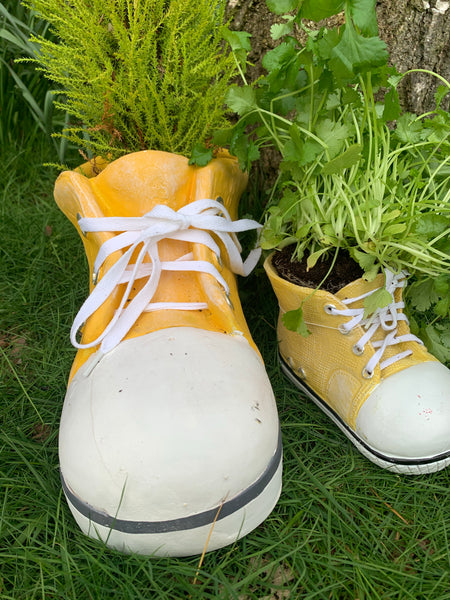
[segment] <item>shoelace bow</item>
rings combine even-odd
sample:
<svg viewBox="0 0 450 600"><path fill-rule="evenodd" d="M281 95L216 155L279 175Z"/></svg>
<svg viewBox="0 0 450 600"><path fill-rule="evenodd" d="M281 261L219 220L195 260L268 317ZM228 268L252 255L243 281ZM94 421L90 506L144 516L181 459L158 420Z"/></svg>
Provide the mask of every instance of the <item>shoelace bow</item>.
<svg viewBox="0 0 450 600"><path fill-rule="evenodd" d="M100 353L105 354L119 344L143 312L163 309L178 310L196 310L208 308L207 302L151 302L157 289L162 271L193 271L206 273L214 277L228 295L229 287L215 266L208 261L194 260L192 252L172 261L160 261L157 243L164 239L169 239L202 244L214 252L220 265L220 248L213 238L212 233L221 241L227 253L231 269L234 273L245 276L251 272L258 262L261 252L260 248L252 249L244 263L241 256L242 249L235 233L256 229L263 227L255 221L248 219L233 221L224 206L216 200L196 200L176 211L165 205L158 205L141 217L115 217L81 218L77 221L82 232L121 232L102 244L95 260L93 280L96 285L76 316L71 329L71 343L78 348L90 348L100 344ZM103 331L95 340L83 345L76 340L77 333L83 324L108 298L120 283L127 285L115 314ZM107 258L116 251L127 249L121 257L104 275L97 283L99 269ZM129 301L130 294L136 279L149 278L141 290ZM136 261L131 263L131 257L141 244ZM149 257L151 262L144 262L144 257Z"/></svg>
<svg viewBox="0 0 450 600"><path fill-rule="evenodd" d="M394 301L383 308L378 308L369 318L364 318L364 308L337 309L329 305L329 313L335 315L350 316L354 318L340 326L340 330L344 333L348 333L358 325L366 329L366 333L358 340L353 349L356 354L362 354L366 345L380 327L385 333L383 339L370 342L376 351L365 366L364 375L370 378L373 374L375 368L378 362L381 370L402 359L412 354L413 350L409 349L381 361L383 354L387 348L404 342L416 342L424 344L419 338L410 333L397 336L398 321L404 321L410 324L404 312L397 312L405 306L403 301L399 302ZM403 271L398 274L386 270L385 275L386 279L385 284L386 289L395 299L395 291L406 286L407 273ZM358 297L342 300L343 304L349 305L364 299L376 292L380 287Z"/></svg>

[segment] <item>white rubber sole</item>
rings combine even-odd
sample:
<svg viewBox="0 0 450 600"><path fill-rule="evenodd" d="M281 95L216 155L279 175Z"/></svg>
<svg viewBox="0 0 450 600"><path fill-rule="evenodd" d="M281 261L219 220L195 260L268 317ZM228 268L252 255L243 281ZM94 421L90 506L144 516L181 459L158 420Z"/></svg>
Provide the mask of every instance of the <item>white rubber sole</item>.
<svg viewBox="0 0 450 600"><path fill-rule="evenodd" d="M282 479L282 448L280 435L278 447L269 465L256 481L233 498L225 498L223 503L209 510L185 517L168 521L133 521L123 520L95 509L78 497L70 488L61 473L62 486L70 509L81 530L90 537L101 540L108 546L125 553L135 553L154 556L188 556L201 554L205 549L209 552L233 543L250 532L264 521L274 508L281 493Z"/></svg>
<svg viewBox="0 0 450 600"><path fill-rule="evenodd" d="M398 474L417 475L434 473L443 469L450 465L450 452L443 455L413 459L408 459L384 454L372 447L359 437L357 433L353 430L327 405L325 401L321 398L300 379L291 370L280 354L279 361L283 372L292 383L309 397L340 429L355 446L362 455L378 466L385 469Z"/></svg>

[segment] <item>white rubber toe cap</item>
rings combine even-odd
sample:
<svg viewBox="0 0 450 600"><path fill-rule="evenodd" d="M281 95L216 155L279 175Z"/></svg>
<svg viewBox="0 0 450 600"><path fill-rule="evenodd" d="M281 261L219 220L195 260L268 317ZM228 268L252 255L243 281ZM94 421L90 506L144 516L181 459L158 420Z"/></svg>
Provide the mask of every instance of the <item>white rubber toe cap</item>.
<svg viewBox="0 0 450 600"><path fill-rule="evenodd" d="M384 456L417 460L417 461L450 453L450 370L440 363L431 361L422 363L401 371L383 380L381 384L374 389L360 410L356 422L356 432L369 446Z"/></svg>
<svg viewBox="0 0 450 600"><path fill-rule="evenodd" d="M244 490L263 473L277 449L279 429L275 400L264 366L256 353L242 336L233 336L192 328L177 327L162 330L123 342L100 361L87 377L83 367L77 372L68 389L61 420L59 448L62 475L70 489L83 501L99 510L122 519L151 521L176 519L209 509Z"/></svg>

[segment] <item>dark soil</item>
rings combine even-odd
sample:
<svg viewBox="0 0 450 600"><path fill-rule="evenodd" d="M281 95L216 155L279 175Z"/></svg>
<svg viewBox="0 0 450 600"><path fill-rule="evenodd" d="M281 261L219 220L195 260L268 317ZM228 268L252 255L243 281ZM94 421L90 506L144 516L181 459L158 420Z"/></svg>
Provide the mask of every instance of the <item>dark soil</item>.
<svg viewBox="0 0 450 600"><path fill-rule="evenodd" d="M304 256L301 262L292 259L292 255L296 245L290 245L279 251L275 252L272 263L278 274L282 278L295 284L314 289L318 287L328 272L333 261L333 256L317 262L313 269L307 270L307 256ZM355 261L350 256L346 251L341 250L336 260L333 270L322 285L322 289L334 294L340 289L359 278L363 275L363 271Z"/></svg>

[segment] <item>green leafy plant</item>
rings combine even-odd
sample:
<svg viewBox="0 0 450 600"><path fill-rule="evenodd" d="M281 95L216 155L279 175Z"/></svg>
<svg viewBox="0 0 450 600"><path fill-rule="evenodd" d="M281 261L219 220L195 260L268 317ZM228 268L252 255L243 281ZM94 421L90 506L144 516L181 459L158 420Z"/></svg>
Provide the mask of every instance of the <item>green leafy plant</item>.
<svg viewBox="0 0 450 600"><path fill-rule="evenodd" d="M294 244L294 259L306 257L309 270L325 257L337 257L339 250L346 250L362 269L366 279L371 280L383 269L407 270L418 282L411 289L411 306L419 307L415 294L423 295L424 281L440 281L440 291L446 289L447 299L435 292L436 303L427 305L439 319L448 317L448 289L450 265L450 116L441 106L450 89L450 84L437 74L429 73L440 80L434 111L419 116L401 112L397 88L403 76L387 66L388 52L378 35L374 0L307 1L269 0L269 8L282 15L283 23L272 26L272 36L282 42L262 58L267 75L252 85L246 82L245 61L249 46L248 36L225 30L244 84L231 87L226 96L228 106L241 117L233 127L215 134L216 144L227 143L245 169L259 157L261 147L276 147L281 158L278 180L272 190L266 213L261 243L268 250ZM302 19L319 20L343 10L345 23L338 28L309 30ZM300 331L303 327L300 310L286 318L291 327Z"/></svg>
<svg viewBox="0 0 450 600"><path fill-rule="evenodd" d="M39 44L39 52L36 58L46 76L65 91L65 99L56 103L70 114L71 120L62 133L68 140L91 154L101 155L113 159L125 153L146 149L154 149L190 155L196 143L207 141L213 130L225 124L223 98L229 82L235 71L233 58L224 51L220 31L223 21L224 1L211 2L204 0L192 3L187 0L140 2L129 0L79 0L73 3L62 0L26 0L25 4L39 13L50 25L56 41L39 36L33 38L33 42Z"/></svg>

